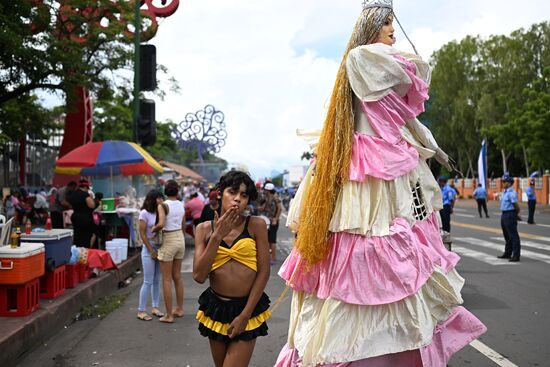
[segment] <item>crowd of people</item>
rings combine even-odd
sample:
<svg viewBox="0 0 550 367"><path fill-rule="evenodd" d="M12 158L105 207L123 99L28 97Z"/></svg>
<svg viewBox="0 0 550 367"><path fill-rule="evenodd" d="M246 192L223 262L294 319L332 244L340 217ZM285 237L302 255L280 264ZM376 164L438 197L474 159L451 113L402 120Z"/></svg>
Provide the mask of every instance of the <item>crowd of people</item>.
<svg viewBox="0 0 550 367"><path fill-rule="evenodd" d="M99 248L100 236L102 232L102 227L98 212L103 194L99 192L95 194L91 189L90 181L82 179L78 182L72 181L60 188L51 187L47 193L44 189L36 190L32 193L22 186L2 197L3 211L7 219L13 218L13 226L17 227L29 225L34 226L50 227L56 229L71 227L74 231L73 243L79 247L92 248Z"/></svg>
<svg viewBox="0 0 550 367"><path fill-rule="evenodd" d="M36 189L32 192L28 189L22 186L4 193L1 199L0 213L8 220L13 218L13 227L22 227L29 223L33 226L46 226L50 224L53 229L72 228L74 232L74 243L80 247L93 248L100 248L107 239L107 230L102 220L100 207L103 193L99 192L93 192L91 184L88 180L83 179L78 182L70 181L66 186ZM186 226L187 232L193 236L195 227L200 223L214 219L214 212L221 213L221 208L219 200L214 190L208 191L205 186L187 184L178 189L177 198L184 203ZM253 215L263 215L273 224L270 232L271 244L275 244L279 217L282 210L281 201L272 183L267 182L268 189L264 189L262 185L256 184L259 194L258 200L248 205L247 210ZM164 185L160 184L158 188L160 194L164 194ZM272 260L276 260L275 254Z"/></svg>
<svg viewBox="0 0 550 367"><path fill-rule="evenodd" d="M14 218L14 224L19 226L24 225L29 221L32 223L45 223L48 217L53 197L53 191L47 192L42 188L31 193L25 188L21 186L19 188L10 190L10 192L3 195L2 202L2 213L8 218L6 219Z"/></svg>

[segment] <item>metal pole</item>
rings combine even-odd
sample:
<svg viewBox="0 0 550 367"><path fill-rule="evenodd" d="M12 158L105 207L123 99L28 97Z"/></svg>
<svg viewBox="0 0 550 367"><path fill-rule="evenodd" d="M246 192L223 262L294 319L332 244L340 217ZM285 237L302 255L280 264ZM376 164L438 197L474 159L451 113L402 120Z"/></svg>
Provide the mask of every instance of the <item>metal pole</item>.
<svg viewBox="0 0 550 367"><path fill-rule="evenodd" d="M134 70L134 91L133 126L133 141L139 144L138 137L138 124L140 112L140 54L141 32L141 13L140 11L142 0L135 0L135 22L134 45L135 49ZM139 183L136 175L132 179L134 187L138 186ZM111 172L111 185L112 197L114 197L112 171Z"/></svg>
<svg viewBox="0 0 550 367"><path fill-rule="evenodd" d="M134 88L133 123L133 141L138 143L138 135L137 128L140 111L139 99L140 95L140 82L139 78L140 62L140 51L141 35L140 37L141 29L141 16L140 11L142 0L135 0L135 20L134 45L135 49L134 58Z"/></svg>
<svg viewBox="0 0 550 367"><path fill-rule="evenodd" d="M114 194L114 190L113 173L113 168L111 165L110 170L110 184L111 194L111 198L115 198Z"/></svg>

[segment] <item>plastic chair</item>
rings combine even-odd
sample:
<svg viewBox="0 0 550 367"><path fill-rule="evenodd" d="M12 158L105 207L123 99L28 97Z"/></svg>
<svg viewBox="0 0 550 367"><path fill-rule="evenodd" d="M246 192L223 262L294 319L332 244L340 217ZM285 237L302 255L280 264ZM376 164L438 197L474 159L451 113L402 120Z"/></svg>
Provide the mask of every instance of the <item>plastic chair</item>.
<svg viewBox="0 0 550 367"><path fill-rule="evenodd" d="M13 220L13 218L12 218L2 224L0 224L0 246L6 246L8 245L10 240L11 228ZM4 219L5 221L5 216Z"/></svg>

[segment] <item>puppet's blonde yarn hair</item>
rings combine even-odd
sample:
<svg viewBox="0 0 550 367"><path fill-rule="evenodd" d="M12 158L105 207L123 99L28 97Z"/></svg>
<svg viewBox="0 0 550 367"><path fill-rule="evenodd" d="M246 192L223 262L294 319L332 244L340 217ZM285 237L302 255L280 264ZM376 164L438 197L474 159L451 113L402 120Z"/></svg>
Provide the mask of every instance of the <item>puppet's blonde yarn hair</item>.
<svg viewBox="0 0 550 367"><path fill-rule="evenodd" d="M353 48L375 42L382 26L387 18L392 14L392 10L385 8L370 8L363 11L349 42L338 71L323 129L316 151L316 164L313 182L306 195L306 199L301 209L296 248L306 266L310 267L324 259L330 249L329 236L329 225L334 208L343 183L348 179L352 151L354 128L353 92L349 83L346 67L346 60L349 53Z"/></svg>

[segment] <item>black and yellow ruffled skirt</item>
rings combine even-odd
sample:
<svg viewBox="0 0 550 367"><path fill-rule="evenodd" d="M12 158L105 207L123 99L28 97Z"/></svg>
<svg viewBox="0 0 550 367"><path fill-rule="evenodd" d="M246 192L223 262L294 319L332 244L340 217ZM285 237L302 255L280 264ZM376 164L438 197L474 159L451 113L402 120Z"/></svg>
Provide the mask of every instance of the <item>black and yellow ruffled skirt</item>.
<svg viewBox="0 0 550 367"><path fill-rule="evenodd" d="M260 336L266 336L268 329L266 321L270 316L271 313L269 309L270 303L269 298L264 292L253 311L244 331L239 335L234 338L229 338L227 331L232 321L240 314L247 304L248 297L236 298L225 297L217 294L210 287L199 296L199 310L195 318L199 321L199 330L201 335L217 341L229 342L240 340L247 341L252 340Z"/></svg>

